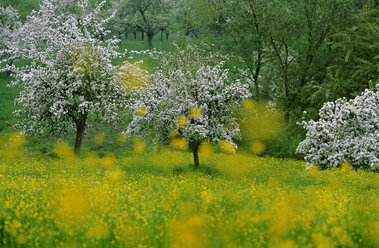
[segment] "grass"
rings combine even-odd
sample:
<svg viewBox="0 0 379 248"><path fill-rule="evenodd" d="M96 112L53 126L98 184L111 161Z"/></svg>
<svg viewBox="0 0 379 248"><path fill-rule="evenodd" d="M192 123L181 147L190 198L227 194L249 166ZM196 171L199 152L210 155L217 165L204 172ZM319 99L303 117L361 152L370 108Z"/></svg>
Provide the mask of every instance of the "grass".
<svg viewBox="0 0 379 248"><path fill-rule="evenodd" d="M11 131L13 126L16 121L16 117L13 117L12 113L16 108L14 105L14 100L19 91L19 89L7 87L11 80L7 75L6 73L0 73L0 110L1 108L0 115L0 132L9 131Z"/></svg>
<svg viewBox="0 0 379 248"><path fill-rule="evenodd" d="M71 150L62 144L55 149L56 158L32 154L23 148L23 140L19 137L12 137L13 141L0 153L0 243L4 247L219 247L378 247L377 229L379 225L378 210L379 176L373 173L337 170L315 171L306 171L304 162L283 159L263 158L244 155L201 154L201 166L199 171L192 170L191 154L163 149L158 153L149 152L137 153L130 151L117 155L109 154L101 159L98 153L88 152L79 159L74 157Z"/></svg>

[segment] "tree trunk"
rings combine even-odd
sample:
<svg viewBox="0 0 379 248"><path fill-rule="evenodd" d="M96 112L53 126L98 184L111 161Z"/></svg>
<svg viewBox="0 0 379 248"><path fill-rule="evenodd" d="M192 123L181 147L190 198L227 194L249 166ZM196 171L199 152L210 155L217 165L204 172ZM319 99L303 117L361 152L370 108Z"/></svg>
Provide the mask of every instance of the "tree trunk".
<svg viewBox="0 0 379 248"><path fill-rule="evenodd" d="M194 162L195 169L198 169L199 165L199 157L198 152L199 144L192 144L191 146L193 154Z"/></svg>
<svg viewBox="0 0 379 248"><path fill-rule="evenodd" d="M80 150L82 142L82 140L85 128L86 123L87 113L86 113L82 115L81 116L79 120L78 120L76 124L77 130L76 134L75 147L75 153L78 157L80 154Z"/></svg>
<svg viewBox="0 0 379 248"><path fill-rule="evenodd" d="M141 31L141 39L144 40L144 31Z"/></svg>
<svg viewBox="0 0 379 248"><path fill-rule="evenodd" d="M119 30L118 35L118 37L121 41L122 39L121 32Z"/></svg>
<svg viewBox="0 0 379 248"><path fill-rule="evenodd" d="M155 33L148 32L150 33L147 33L148 41L148 45L150 49L152 46L152 42L154 34Z"/></svg>
<svg viewBox="0 0 379 248"><path fill-rule="evenodd" d="M166 30L166 40L168 40L169 36L169 34Z"/></svg>
<svg viewBox="0 0 379 248"><path fill-rule="evenodd" d="M128 32L125 32L125 38L127 41L128 37Z"/></svg>
<svg viewBox="0 0 379 248"><path fill-rule="evenodd" d="M161 30L161 41L163 41L163 30Z"/></svg>
<svg viewBox="0 0 379 248"><path fill-rule="evenodd" d="M134 38L136 41L137 37L137 33L135 32L133 32Z"/></svg>

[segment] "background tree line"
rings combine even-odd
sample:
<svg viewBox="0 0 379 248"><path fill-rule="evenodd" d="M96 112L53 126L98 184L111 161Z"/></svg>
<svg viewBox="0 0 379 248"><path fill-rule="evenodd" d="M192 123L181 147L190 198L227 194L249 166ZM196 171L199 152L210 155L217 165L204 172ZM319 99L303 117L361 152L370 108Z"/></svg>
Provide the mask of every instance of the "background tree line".
<svg viewBox="0 0 379 248"><path fill-rule="evenodd" d="M214 44L213 49L236 58L233 63L226 64L232 71L235 66L246 70L253 83L250 90L255 101L275 101L284 112L288 124L285 132L280 139L268 145L267 151L270 155L295 157L295 150L298 144L304 137L304 130L296 123L302 119L317 118L318 111L324 102L334 100L340 97L352 98L358 95L366 88L371 88L378 82L379 58L378 2L374 0L275 0L271 1L255 0L108 0L105 6L105 16L117 9L116 17L108 24L108 28L121 39L136 39L138 34L141 39L146 39L149 47L153 47L153 37L159 34L161 39L168 39L170 34L174 38L191 33L194 38ZM38 8L39 0L3 0L1 6L11 5L18 9L22 21L32 9ZM90 0L90 4L97 5L101 0Z"/></svg>

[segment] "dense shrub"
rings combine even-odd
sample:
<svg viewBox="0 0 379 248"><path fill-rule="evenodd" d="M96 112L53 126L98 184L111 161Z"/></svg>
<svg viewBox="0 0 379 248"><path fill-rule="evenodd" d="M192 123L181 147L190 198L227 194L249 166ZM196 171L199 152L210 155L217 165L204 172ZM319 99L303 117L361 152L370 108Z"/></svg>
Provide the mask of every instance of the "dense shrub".
<svg viewBox="0 0 379 248"><path fill-rule="evenodd" d="M338 167L344 162L348 162L354 167L363 167L375 170L379 161L379 84L376 91L366 89L364 93L349 101L344 98L337 99L335 102L327 102L320 110L320 119L317 121L311 120L308 122L302 122L303 127L307 130L306 139L298 145L297 152L304 154L308 167L314 164L324 167Z"/></svg>

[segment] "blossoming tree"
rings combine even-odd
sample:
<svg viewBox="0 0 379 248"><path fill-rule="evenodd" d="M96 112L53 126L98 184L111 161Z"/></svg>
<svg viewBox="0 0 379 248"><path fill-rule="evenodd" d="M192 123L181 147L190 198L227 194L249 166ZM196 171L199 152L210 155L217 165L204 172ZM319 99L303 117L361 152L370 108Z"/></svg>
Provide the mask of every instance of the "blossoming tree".
<svg viewBox="0 0 379 248"><path fill-rule="evenodd" d="M313 165L328 167L339 167L342 163L347 163L354 167L368 167L374 170L378 167L379 155L379 84L376 84L376 91L366 89L361 95L349 101L344 98L340 98L334 102L327 102L320 110L320 119L317 121L302 122L303 126L307 130L306 139L298 145L297 152L305 154L305 159L307 163L307 168Z"/></svg>
<svg viewBox="0 0 379 248"><path fill-rule="evenodd" d="M22 24L20 20L20 16L18 12L13 7L9 6L7 7L0 7L0 64L6 64L5 70L9 70L7 71L10 72L9 67L12 65L13 61L17 59L20 55L19 47L18 43L20 42L19 35L19 31Z"/></svg>
<svg viewBox="0 0 379 248"><path fill-rule="evenodd" d="M22 28L21 37L22 41L21 48L23 58L32 62L19 68L13 67L15 79L10 85L22 88L22 90L14 102L23 106L15 114L25 118L16 125L28 133L65 133L76 129L75 152L79 154L84 132L91 114L99 114L103 120L112 121L116 119L119 109L126 104L124 92L115 79L115 67L111 63L111 59L120 55L115 51L117 40L108 40L103 44L97 37L104 36L108 33L103 26L109 19L102 19L99 15L104 2L92 10L87 0L44 0L38 11L33 11Z"/></svg>
<svg viewBox="0 0 379 248"><path fill-rule="evenodd" d="M184 150L188 145L193 154L195 168L199 166L198 150L202 142L208 142L217 143L221 141L227 141L232 144L233 139L238 138L240 133L237 115L235 110L239 107L243 100L249 97L248 85L238 81L233 81L228 78L228 70L222 68L222 62L211 66L201 62L200 52L189 45L183 50L179 50L172 54L168 60L164 61L161 69L151 76L151 81L139 90L132 106L134 113L132 122L128 126L127 133L132 136L141 136L145 139L162 144L172 144Z"/></svg>

